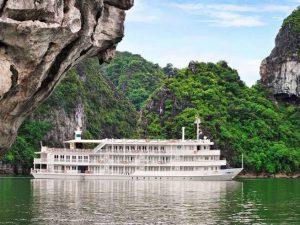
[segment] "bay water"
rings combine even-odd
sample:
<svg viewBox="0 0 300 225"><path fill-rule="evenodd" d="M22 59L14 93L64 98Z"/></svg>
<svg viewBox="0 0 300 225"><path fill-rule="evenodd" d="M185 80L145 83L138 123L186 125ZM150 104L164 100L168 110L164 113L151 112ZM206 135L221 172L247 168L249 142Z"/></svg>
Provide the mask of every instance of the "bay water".
<svg viewBox="0 0 300 225"><path fill-rule="evenodd" d="M300 179L246 179L228 182L174 181L144 181L100 180L88 181L66 180L42 180L26 178L0 178L0 224L33 224L37 225L52 224L154 224L300 224Z"/></svg>

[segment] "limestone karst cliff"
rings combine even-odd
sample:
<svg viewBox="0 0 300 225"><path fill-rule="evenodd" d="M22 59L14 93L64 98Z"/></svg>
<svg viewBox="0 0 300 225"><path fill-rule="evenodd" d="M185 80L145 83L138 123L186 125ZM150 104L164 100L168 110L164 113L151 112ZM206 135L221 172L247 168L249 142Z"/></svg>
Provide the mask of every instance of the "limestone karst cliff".
<svg viewBox="0 0 300 225"><path fill-rule="evenodd" d="M48 97L69 69L85 58L93 56L98 56L100 63L109 60L113 57L116 45L122 38L124 34L124 27L125 11L133 5L133 0L66 0L62 1L58 0L0 0L0 69L1 73L0 80L0 154L7 150L14 140L18 129L25 117L31 113L42 101Z"/></svg>
<svg viewBox="0 0 300 225"><path fill-rule="evenodd" d="M262 62L260 70L261 78L261 82L272 90L275 97L282 100L286 101L299 102L300 98L300 28L300 10L298 7L290 16L285 19L281 28L276 38L275 46L270 55L265 59Z"/></svg>
<svg viewBox="0 0 300 225"><path fill-rule="evenodd" d="M124 138L133 137L136 131L136 126L138 114L130 101L119 91L115 88L111 81L106 78L100 71L100 66L95 58L91 58L83 61L70 70L67 75L58 86L50 97L38 107L38 109L29 116L25 123L29 123L41 121L46 122L52 126L43 139L44 144L48 146L61 146L65 140L73 139L76 128L81 126L84 138L98 139L103 138ZM25 133L19 132L20 136Z"/></svg>

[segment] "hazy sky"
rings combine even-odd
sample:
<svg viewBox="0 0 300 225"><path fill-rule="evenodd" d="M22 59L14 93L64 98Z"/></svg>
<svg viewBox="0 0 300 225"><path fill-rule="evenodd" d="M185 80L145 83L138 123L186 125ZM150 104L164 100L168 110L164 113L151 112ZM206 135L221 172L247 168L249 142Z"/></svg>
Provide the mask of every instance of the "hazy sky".
<svg viewBox="0 0 300 225"><path fill-rule="evenodd" d="M123 51L128 51L142 55L146 59L164 66L169 62L179 68L186 67L189 61L194 60L208 62L216 62L220 60L226 60L230 66L238 70L241 77L248 85L254 84L259 78L259 66L262 59L269 55L274 45L274 40L281 26L283 19L293 11L300 4L300 0L211 0L135 0L135 5L127 14L125 29L125 37L117 49Z"/></svg>

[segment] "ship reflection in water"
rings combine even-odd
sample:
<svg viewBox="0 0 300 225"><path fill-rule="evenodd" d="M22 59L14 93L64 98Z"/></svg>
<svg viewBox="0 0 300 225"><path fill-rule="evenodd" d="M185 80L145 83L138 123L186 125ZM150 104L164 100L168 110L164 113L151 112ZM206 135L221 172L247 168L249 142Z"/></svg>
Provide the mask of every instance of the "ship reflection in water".
<svg viewBox="0 0 300 225"><path fill-rule="evenodd" d="M174 182L162 181L132 181L112 180L108 181L94 180L89 181L63 180L32 180L32 187L34 203L33 218L31 222L34 224L215 224L222 219L222 215L228 206L224 204L229 195L233 195L237 193L241 193L242 187L242 183L234 181L222 182L215 181L211 182L172 181Z"/></svg>

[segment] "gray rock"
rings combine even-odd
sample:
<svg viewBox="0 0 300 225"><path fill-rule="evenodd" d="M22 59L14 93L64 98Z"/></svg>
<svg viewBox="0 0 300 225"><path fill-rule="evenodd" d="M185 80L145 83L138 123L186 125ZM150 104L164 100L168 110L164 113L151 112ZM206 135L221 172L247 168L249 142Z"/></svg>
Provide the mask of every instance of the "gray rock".
<svg viewBox="0 0 300 225"><path fill-rule="evenodd" d="M280 30L276 38L275 48L271 52L270 56L263 60L260 68L261 82L266 86L272 90L275 97L281 100L288 101L299 102L300 98L300 57L299 53L300 45L300 35L292 31L292 27L289 25L284 25Z"/></svg>
<svg viewBox="0 0 300 225"><path fill-rule="evenodd" d="M125 9L129 9L133 4L133 0L83 0L0 0L0 119L0 155L10 147L16 136L19 127L23 121L42 101L48 97L67 71L86 57L98 56L100 62L109 61L114 55L117 43L123 38L124 32Z"/></svg>

